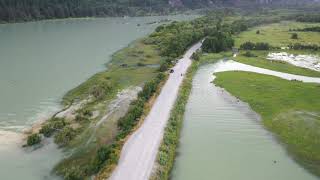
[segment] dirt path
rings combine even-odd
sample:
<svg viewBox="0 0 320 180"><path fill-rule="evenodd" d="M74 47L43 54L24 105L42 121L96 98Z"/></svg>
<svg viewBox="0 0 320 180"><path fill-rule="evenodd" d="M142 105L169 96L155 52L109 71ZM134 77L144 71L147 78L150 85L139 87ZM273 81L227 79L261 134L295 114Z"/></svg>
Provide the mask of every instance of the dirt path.
<svg viewBox="0 0 320 180"><path fill-rule="evenodd" d="M191 64L191 54L201 47L201 43L198 43L190 48L174 67L174 73L170 74L169 78L163 87L153 106L143 124L128 140L125 144L122 150L120 159L117 167L110 178L110 180L148 180L152 170L162 138L163 138L164 129L169 118L171 110L177 97L179 88L182 83L184 75Z"/></svg>
<svg viewBox="0 0 320 180"><path fill-rule="evenodd" d="M320 83L320 78L311 77L305 76L297 75L286 73L280 72L262 68L257 67L241 63L233 61L234 60L230 60L226 61L221 61L216 64L217 68L216 66L215 72L234 71L242 71L253 72L262 74L275 76L279 77L283 79L290 80L296 80L308 83Z"/></svg>

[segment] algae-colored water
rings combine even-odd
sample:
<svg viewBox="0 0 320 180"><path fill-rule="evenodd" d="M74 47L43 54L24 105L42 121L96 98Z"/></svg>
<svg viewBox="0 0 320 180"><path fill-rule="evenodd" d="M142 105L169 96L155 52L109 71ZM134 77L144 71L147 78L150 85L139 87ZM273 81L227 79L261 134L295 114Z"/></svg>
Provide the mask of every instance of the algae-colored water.
<svg viewBox="0 0 320 180"><path fill-rule="evenodd" d="M221 89L212 84L212 75L218 64L202 66L196 74L194 78L192 91L186 109L178 154L172 174L172 180L230 180L313 180L318 179L300 166L287 154L283 146L277 142L270 132L264 129L258 117L254 112L250 111L247 105L240 102Z"/></svg>

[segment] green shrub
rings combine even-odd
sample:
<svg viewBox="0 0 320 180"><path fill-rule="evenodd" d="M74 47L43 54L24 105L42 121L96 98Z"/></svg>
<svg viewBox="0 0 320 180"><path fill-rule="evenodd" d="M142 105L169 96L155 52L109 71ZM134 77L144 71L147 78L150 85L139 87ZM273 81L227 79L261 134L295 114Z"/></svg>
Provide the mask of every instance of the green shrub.
<svg viewBox="0 0 320 180"><path fill-rule="evenodd" d="M57 130L61 130L63 128L68 124L66 123L64 118L55 118L48 120L48 122L40 129L39 133L43 134L45 137L49 137L53 135Z"/></svg>
<svg viewBox="0 0 320 180"><path fill-rule="evenodd" d="M103 166L108 159L109 159L112 152L112 147L103 145L105 146L100 147L97 152L95 157L90 166L90 170L93 174L98 172Z"/></svg>
<svg viewBox="0 0 320 180"><path fill-rule="evenodd" d="M40 143L41 142L41 138L39 134L35 133L36 134L31 134L33 135L28 136L27 140L27 144L28 146L32 146Z"/></svg>
<svg viewBox="0 0 320 180"><path fill-rule="evenodd" d="M199 61L200 59L201 53L202 52L198 50L192 54L191 58L196 61Z"/></svg>
<svg viewBox="0 0 320 180"><path fill-rule="evenodd" d="M54 127L53 129L51 125L52 124L46 124L43 126L42 127L39 132L40 133L44 135L46 137L50 137L55 131Z"/></svg>
<svg viewBox="0 0 320 180"><path fill-rule="evenodd" d="M290 44L289 47L290 49L299 50L311 50L316 51L320 50L320 46L316 44L304 44L296 43L294 44Z"/></svg>
<svg viewBox="0 0 320 180"><path fill-rule="evenodd" d="M316 14L302 14L297 16L296 19L298 22L320 22L320 14L318 13Z"/></svg>
<svg viewBox="0 0 320 180"><path fill-rule="evenodd" d="M217 53L228 50L229 49L234 45L234 41L230 35L230 34L220 32L216 32L214 35L209 37L205 39L202 45L202 49L204 52L211 53Z"/></svg>
<svg viewBox="0 0 320 180"><path fill-rule="evenodd" d="M78 166L71 166L70 168L66 169L64 169L64 180L83 180L85 176L85 174L83 170Z"/></svg>
<svg viewBox="0 0 320 180"><path fill-rule="evenodd" d="M247 50L253 50L255 48L255 44L251 42L247 42L243 43L241 46L240 44L240 49Z"/></svg>
<svg viewBox="0 0 320 180"><path fill-rule="evenodd" d="M246 42L240 45L240 49L247 50L267 50L271 49L271 45L270 47L269 43L260 42L254 43L250 42Z"/></svg>
<svg viewBox="0 0 320 180"><path fill-rule="evenodd" d="M92 111L91 111L87 109L82 109L78 111L76 116L75 119L76 121L81 122L88 121L93 114Z"/></svg>
<svg viewBox="0 0 320 180"><path fill-rule="evenodd" d="M57 133L54 137L54 142L60 146L64 146L68 144L75 136L76 135L76 131L73 128L69 127L64 127L62 130Z"/></svg>
<svg viewBox="0 0 320 180"><path fill-rule="evenodd" d="M168 70L170 66L167 62L165 62L161 64L159 70L160 72L164 72Z"/></svg>
<svg viewBox="0 0 320 180"><path fill-rule="evenodd" d="M291 39L298 39L298 34L297 33L293 33L291 36Z"/></svg>
<svg viewBox="0 0 320 180"><path fill-rule="evenodd" d="M246 51L244 54L244 56L249 57L257 57L257 55L256 55L250 51Z"/></svg>
<svg viewBox="0 0 320 180"><path fill-rule="evenodd" d="M94 97L99 100L104 98L107 93L112 89L112 83L109 81L105 79L106 80L101 80L98 84L92 87L91 90L90 94Z"/></svg>

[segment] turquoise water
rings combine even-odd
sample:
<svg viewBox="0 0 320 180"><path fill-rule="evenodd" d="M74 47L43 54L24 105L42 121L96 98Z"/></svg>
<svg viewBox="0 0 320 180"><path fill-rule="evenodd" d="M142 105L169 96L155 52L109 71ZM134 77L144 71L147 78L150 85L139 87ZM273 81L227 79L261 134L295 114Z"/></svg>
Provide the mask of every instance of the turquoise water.
<svg viewBox="0 0 320 180"><path fill-rule="evenodd" d="M314 176L297 164L286 152L283 146L279 144L269 132L263 128L258 116L253 112L249 110L248 106L240 102L221 89L215 86L211 83L214 70L217 65L207 65L200 68L194 78L192 91L186 109L178 154L172 174L172 180L193 180L197 179L202 180L317 180L318 178Z"/></svg>

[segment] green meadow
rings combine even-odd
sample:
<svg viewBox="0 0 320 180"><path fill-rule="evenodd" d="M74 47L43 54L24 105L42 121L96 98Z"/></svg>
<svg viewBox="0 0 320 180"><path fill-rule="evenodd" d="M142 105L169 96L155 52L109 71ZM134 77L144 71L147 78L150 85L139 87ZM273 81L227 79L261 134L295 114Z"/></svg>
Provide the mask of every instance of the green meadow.
<svg viewBox="0 0 320 180"><path fill-rule="evenodd" d="M320 173L320 115L320 84L305 83L297 81L290 81L271 76L247 72L223 72L221 73L216 73L217 77L214 82L217 85L223 88L241 100L248 103L254 111L261 115L263 122L270 131L274 132L277 137L283 142L285 143L289 151L297 161L305 165L310 170L319 175Z"/></svg>
<svg viewBox="0 0 320 180"><path fill-rule="evenodd" d="M291 31L289 30L301 28L320 26L320 23L303 23L291 21L281 21L283 22L265 25L252 28L249 30L241 33L235 37L235 46L238 47L245 42L249 41L254 43L259 42L266 42L273 46L278 47L282 47L287 46L290 44L298 43L307 44L316 44L320 45L320 32L299 32ZM296 32L298 35L298 39L291 39L291 35ZM255 33L260 30L259 34Z"/></svg>

